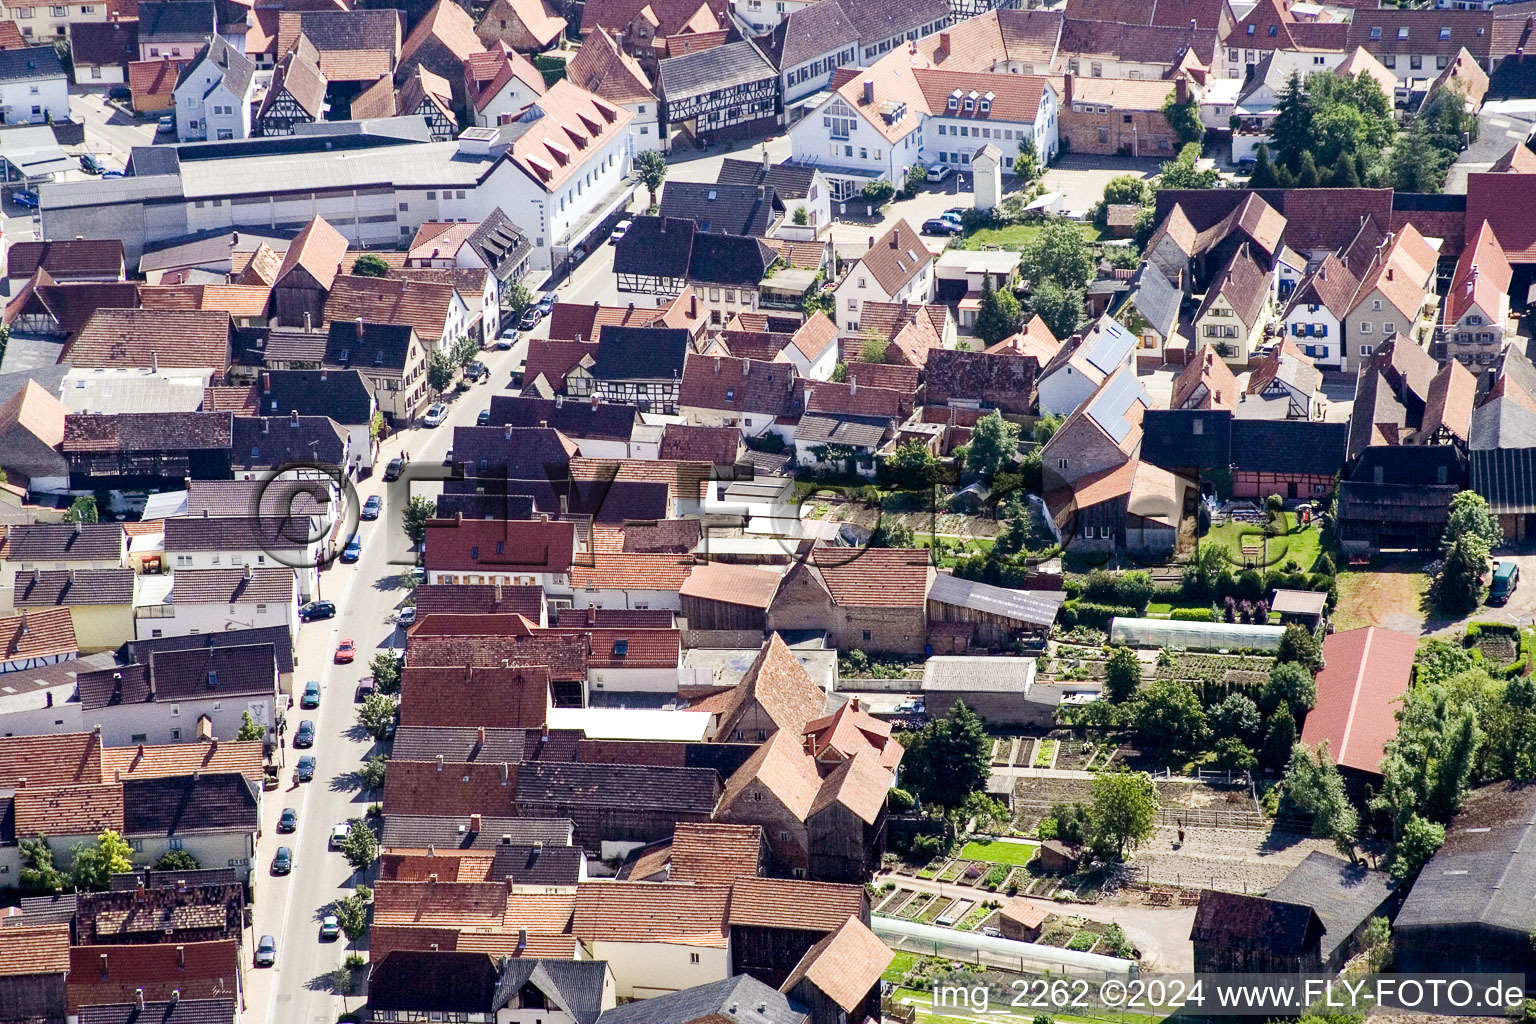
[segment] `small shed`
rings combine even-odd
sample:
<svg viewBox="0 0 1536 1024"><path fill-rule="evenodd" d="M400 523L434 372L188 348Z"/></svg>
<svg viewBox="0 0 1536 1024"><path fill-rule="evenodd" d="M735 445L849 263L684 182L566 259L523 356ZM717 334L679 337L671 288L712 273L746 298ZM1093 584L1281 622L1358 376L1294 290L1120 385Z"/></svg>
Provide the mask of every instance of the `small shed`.
<svg viewBox="0 0 1536 1024"><path fill-rule="evenodd" d="M1036 664L1034 658L969 656L934 656L925 662L922 690L928 715L941 718L958 702L962 701L990 723L1050 724L1056 705L1054 694L1050 703L1031 699L1030 691L1034 683Z"/></svg>
<svg viewBox="0 0 1536 1024"><path fill-rule="evenodd" d="M1280 615L1282 624L1298 623L1310 630L1316 630L1322 621L1327 599L1327 592L1277 589L1273 592L1270 610Z"/></svg>
<svg viewBox="0 0 1536 1024"><path fill-rule="evenodd" d="M1005 647L1020 637L1044 635L1049 631L1066 596L1063 590L1018 590L959 578L941 571L935 577L928 594L928 623L968 623L974 626L973 641L989 647Z"/></svg>
<svg viewBox="0 0 1536 1024"><path fill-rule="evenodd" d="M1290 973L1316 971L1321 967L1320 942L1325 929L1311 906L1254 896L1203 889L1190 935L1194 950L1195 973Z"/></svg>
<svg viewBox="0 0 1536 1024"><path fill-rule="evenodd" d="M1109 204L1106 209L1106 225L1110 233L1118 237L1124 238L1134 236L1136 219L1142 209L1139 204Z"/></svg>
<svg viewBox="0 0 1536 1024"><path fill-rule="evenodd" d="M998 915L998 925L1003 937L1019 941L1032 942L1037 941L1049 916L1046 911L1022 897L1015 897L1004 904Z"/></svg>
<svg viewBox="0 0 1536 1024"><path fill-rule="evenodd" d="M767 628L767 611L777 592L783 573L783 566L759 566L710 561L693 568L679 591L681 610L690 630L745 630L761 634Z"/></svg>
<svg viewBox="0 0 1536 1024"><path fill-rule="evenodd" d="M1070 844L1058 839L1050 839L1042 842L1037 857L1038 866L1045 871L1065 874L1074 873L1079 869L1082 859L1082 847L1076 844Z"/></svg>

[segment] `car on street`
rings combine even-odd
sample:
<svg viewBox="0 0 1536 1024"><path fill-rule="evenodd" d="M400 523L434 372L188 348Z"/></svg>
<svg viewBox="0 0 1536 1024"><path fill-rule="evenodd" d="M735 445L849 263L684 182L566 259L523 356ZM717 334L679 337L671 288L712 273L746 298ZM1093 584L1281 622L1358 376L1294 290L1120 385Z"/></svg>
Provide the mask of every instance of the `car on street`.
<svg viewBox="0 0 1536 1024"><path fill-rule="evenodd" d="M358 683L355 689L355 701L360 703L376 692L376 687L375 682L372 676L365 676Z"/></svg>
<svg viewBox="0 0 1536 1024"><path fill-rule="evenodd" d="M174 128L175 124L174 116L169 115L158 118L157 125L158 130L169 130Z"/></svg>
<svg viewBox="0 0 1536 1024"><path fill-rule="evenodd" d="M443 403L435 403L428 410L423 419L423 425L429 428L436 428L444 422L449 412L447 405Z"/></svg>
<svg viewBox="0 0 1536 1024"><path fill-rule="evenodd" d="M319 936L322 941L334 941L339 938L341 931L338 918L335 914L325 914L321 920Z"/></svg>
<svg viewBox="0 0 1536 1024"><path fill-rule="evenodd" d="M271 934L261 936L256 945L254 956L254 964L258 967L270 967L275 965L277 954L276 940Z"/></svg>
<svg viewBox="0 0 1536 1024"><path fill-rule="evenodd" d="M953 173L953 169L946 164L939 163L933 165L927 169L926 182L936 184L941 183L948 179Z"/></svg>
<svg viewBox="0 0 1536 1024"><path fill-rule="evenodd" d="M301 720L293 740L293 747L300 749L313 747L315 740L315 728L312 720Z"/></svg>
<svg viewBox="0 0 1536 1024"><path fill-rule="evenodd" d="M382 510L382 499L377 495L370 495L364 502L360 510L360 519L367 521L373 521L378 519Z"/></svg>
<svg viewBox="0 0 1536 1024"><path fill-rule="evenodd" d="M390 460L386 467L383 477L384 481L389 482L396 480L401 476L406 461L401 457L397 456Z"/></svg>
<svg viewBox="0 0 1536 1024"><path fill-rule="evenodd" d="M351 827L350 822L341 822L334 825L329 842L330 848L339 850L350 832Z"/></svg>
<svg viewBox="0 0 1536 1024"><path fill-rule="evenodd" d="M518 321L518 327L522 330L530 330L537 326L544 314L538 305L534 304L527 307Z"/></svg>
<svg viewBox="0 0 1536 1024"><path fill-rule="evenodd" d="M293 854L291 848L286 846L280 846L275 853L272 863L272 874L277 875L285 875L291 873L293 866Z"/></svg>
<svg viewBox="0 0 1536 1024"><path fill-rule="evenodd" d="M559 301L558 293L552 291L547 293L539 299L537 306L542 316L547 316L552 309L553 305Z"/></svg>
<svg viewBox="0 0 1536 1024"><path fill-rule="evenodd" d="M482 410L477 416L477 426L486 426L490 425L491 415L491 409L487 408Z"/></svg>
<svg viewBox="0 0 1536 1024"><path fill-rule="evenodd" d="M21 189L17 189L12 192L12 200L16 205L28 208L37 208L39 205L39 199L37 193L29 190Z"/></svg>
<svg viewBox="0 0 1536 1024"><path fill-rule="evenodd" d="M335 654L335 662L339 664L348 664L354 661L356 654L356 646L354 641L349 638L344 638L339 642Z"/></svg>
<svg viewBox="0 0 1536 1024"><path fill-rule="evenodd" d="M962 224L966 209L959 207L948 208L939 215L942 219L949 220L957 224Z"/></svg>
<svg viewBox="0 0 1536 1024"><path fill-rule="evenodd" d="M277 823L277 831L281 833L291 833L297 830L298 816L296 809L291 807L287 807L282 810Z"/></svg>
<svg viewBox="0 0 1536 1024"><path fill-rule="evenodd" d="M413 606L401 609L397 614L396 620L399 625L408 626L415 623L416 619L416 608Z"/></svg>
<svg viewBox="0 0 1536 1024"><path fill-rule="evenodd" d="M950 220L942 218L933 218L922 222L921 232L925 234L954 236L962 233L962 228Z"/></svg>
<svg viewBox="0 0 1536 1024"><path fill-rule="evenodd" d="M307 681L299 706L304 709L311 709L318 708L321 698L321 687L319 682L315 680Z"/></svg>
<svg viewBox="0 0 1536 1024"><path fill-rule="evenodd" d="M316 758L311 755L304 755L299 758L296 765L295 774L296 780L300 782L308 782L313 780L316 770Z"/></svg>
<svg viewBox="0 0 1536 1024"><path fill-rule="evenodd" d="M347 564L356 563L360 559L362 547L360 536L354 534L349 540L340 557L340 561Z"/></svg>
<svg viewBox="0 0 1536 1024"><path fill-rule="evenodd" d="M336 613L336 606L332 601L311 601L300 608L300 621L309 621L334 617Z"/></svg>
<svg viewBox="0 0 1536 1024"><path fill-rule="evenodd" d="M89 174L96 175L102 174L106 169L106 165L100 158L93 154L89 153L84 153L79 158L79 162L82 170Z"/></svg>
<svg viewBox="0 0 1536 1024"><path fill-rule="evenodd" d="M615 244L624 237L632 224L632 220L627 218L617 223L610 235L610 242Z"/></svg>
<svg viewBox="0 0 1536 1024"><path fill-rule="evenodd" d="M520 331L515 327L510 327L502 331L495 344L496 349L504 351L511 349L520 336Z"/></svg>
<svg viewBox="0 0 1536 1024"><path fill-rule="evenodd" d="M466 379L472 382L477 382L488 379L489 375L489 370L482 361L474 360L467 364L464 371Z"/></svg>
<svg viewBox="0 0 1536 1024"><path fill-rule="evenodd" d="M104 179L120 179L126 177L126 172L119 170L108 170L103 172L102 177Z"/></svg>

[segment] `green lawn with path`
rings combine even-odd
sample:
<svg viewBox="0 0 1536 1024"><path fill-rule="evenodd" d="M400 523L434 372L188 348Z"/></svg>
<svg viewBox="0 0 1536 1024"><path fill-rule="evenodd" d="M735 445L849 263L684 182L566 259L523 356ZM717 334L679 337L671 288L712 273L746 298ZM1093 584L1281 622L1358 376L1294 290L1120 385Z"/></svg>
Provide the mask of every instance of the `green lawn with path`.
<svg viewBox="0 0 1536 1024"><path fill-rule="evenodd" d="M966 844L960 855L961 859L983 861L995 864L1023 866L1033 858L1038 848L1038 844L1025 842L976 840Z"/></svg>
<svg viewBox="0 0 1536 1024"><path fill-rule="evenodd" d="M1251 562L1259 569L1282 568L1287 561L1295 560L1303 571L1310 572L1321 551L1321 532L1316 520L1305 526L1297 526L1295 512L1283 512L1285 524L1283 530L1268 539L1267 550L1262 543L1263 527L1255 523L1232 521L1213 527L1202 540L1201 544L1213 544L1226 548L1234 567L1240 568ZM1249 550L1245 553L1243 542L1248 537Z"/></svg>
<svg viewBox="0 0 1536 1024"><path fill-rule="evenodd" d="M1039 220L1018 224L980 228L967 236L954 239L951 248L975 250L989 245L1004 249L1017 250L1040 234L1047 222ZM1101 240L1101 233L1089 222L1064 221L1058 218L1052 222L1071 224L1079 230L1088 242Z"/></svg>

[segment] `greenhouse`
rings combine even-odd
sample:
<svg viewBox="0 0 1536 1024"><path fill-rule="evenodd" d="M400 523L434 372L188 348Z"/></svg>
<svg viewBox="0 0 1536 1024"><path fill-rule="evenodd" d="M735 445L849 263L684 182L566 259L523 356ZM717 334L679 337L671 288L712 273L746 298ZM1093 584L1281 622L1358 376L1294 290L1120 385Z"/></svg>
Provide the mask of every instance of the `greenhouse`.
<svg viewBox="0 0 1536 1024"><path fill-rule="evenodd" d="M1111 642L1142 648L1161 648L1179 646L1187 649L1228 650L1277 650L1286 627L1274 625L1249 625L1164 619L1115 617L1111 623Z"/></svg>

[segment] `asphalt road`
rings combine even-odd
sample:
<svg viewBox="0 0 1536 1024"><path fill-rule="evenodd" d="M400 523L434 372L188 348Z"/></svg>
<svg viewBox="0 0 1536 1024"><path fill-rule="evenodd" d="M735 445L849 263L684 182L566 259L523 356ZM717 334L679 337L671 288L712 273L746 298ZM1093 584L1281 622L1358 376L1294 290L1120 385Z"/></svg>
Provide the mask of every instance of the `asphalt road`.
<svg viewBox="0 0 1536 1024"><path fill-rule="evenodd" d="M333 901L350 893L361 881L340 853L328 848L333 825L363 815L380 794L362 792L354 773L366 757L377 751L373 740L357 726L354 688L376 652L404 646L404 633L393 626L393 616L405 593L396 586L404 566L388 564L385 533L398 530L399 509L390 507L381 469L404 448L415 462L444 460L455 426L472 425L497 389L506 389L526 346L507 351L486 350L479 358L491 369L490 383L475 386L450 403L449 419L437 429L416 428L395 434L384 442L374 475L357 486L359 502L376 493L387 503L379 521L359 523L364 552L356 564L335 563L321 572L320 597L337 603L337 617L303 625L296 650L295 691L301 695L305 681L316 679L322 683L321 707L307 712L295 706L287 711L287 736L290 741L301 719L314 720L317 740L310 751L296 751L288 744L280 789L263 794L263 831L253 872L255 895L254 923L244 955L251 958L256 937L271 934L278 940L276 968L255 970L247 959L247 1022L279 1024L333 1024L338 1012L355 1008L362 998L337 996L330 979L349 951L366 952L367 936L357 943L319 941L319 919ZM561 296L588 302L589 278L612 280L600 252L581 266ZM315 781L300 786L293 780L293 765L304 752L317 757ZM269 871L277 847L289 846L295 854L292 874L278 878ZM300 824L295 834L277 835L275 825L284 806L297 809ZM334 664L335 644L346 637L358 644L357 660L351 665ZM543 335L548 329L543 323L530 334ZM607 247L607 266L611 271L611 247Z"/></svg>

